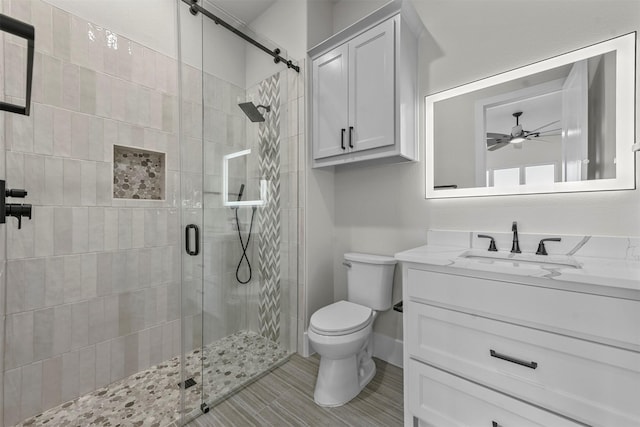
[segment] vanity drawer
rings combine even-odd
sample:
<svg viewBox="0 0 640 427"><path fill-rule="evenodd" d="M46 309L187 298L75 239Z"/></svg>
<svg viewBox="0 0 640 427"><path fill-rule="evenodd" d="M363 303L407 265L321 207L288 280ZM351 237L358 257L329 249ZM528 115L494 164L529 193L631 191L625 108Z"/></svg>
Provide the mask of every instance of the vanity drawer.
<svg viewBox="0 0 640 427"><path fill-rule="evenodd" d="M512 398L427 365L411 360L408 368L415 374L415 378L409 383L409 411L411 416L418 417L418 426L448 427L473 426L496 427L508 427L549 426L559 427L568 426L576 427L580 424ZM405 425L413 426L413 419L405 420Z"/></svg>
<svg viewBox="0 0 640 427"><path fill-rule="evenodd" d="M640 353L604 345L424 304L409 302L404 313L407 318L408 354L412 357L551 410L592 425L626 426L640 425L640 406L637 401L640 394Z"/></svg>
<svg viewBox="0 0 640 427"><path fill-rule="evenodd" d="M636 349L640 348L640 301L630 300L508 282L433 272L409 268L407 272L407 287L409 300L411 299L490 317L587 339Z"/></svg>

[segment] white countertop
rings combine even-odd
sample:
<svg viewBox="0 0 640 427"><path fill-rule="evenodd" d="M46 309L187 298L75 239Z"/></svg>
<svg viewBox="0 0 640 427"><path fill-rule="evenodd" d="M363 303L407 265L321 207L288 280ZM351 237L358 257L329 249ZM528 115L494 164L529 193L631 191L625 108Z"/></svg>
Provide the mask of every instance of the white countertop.
<svg viewBox="0 0 640 427"><path fill-rule="evenodd" d="M552 236L530 235L520 235L522 255L515 255L506 250L502 250L497 253L487 251L488 240L476 238L478 233L464 232L429 231L428 240L435 243L397 253L395 258L405 263L421 264L422 268L431 269L435 271L456 273L500 280L513 280L521 283L630 299L640 300L640 239L634 238L584 236L562 236L563 243L550 242L546 245L550 255L534 255L540 238ZM495 237L499 248L505 249L511 245L505 239L511 239L511 233L485 233ZM576 266L549 263L549 261L561 261L566 260Z"/></svg>

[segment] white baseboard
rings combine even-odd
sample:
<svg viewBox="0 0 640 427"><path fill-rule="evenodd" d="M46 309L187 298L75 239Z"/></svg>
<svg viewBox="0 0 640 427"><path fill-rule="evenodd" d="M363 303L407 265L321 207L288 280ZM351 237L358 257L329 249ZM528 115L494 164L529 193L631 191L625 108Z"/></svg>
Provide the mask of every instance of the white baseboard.
<svg viewBox="0 0 640 427"><path fill-rule="evenodd" d="M315 352L311 346L309 340L307 331L306 330L303 334L302 341L302 347L300 352L303 357L308 357L314 354Z"/></svg>
<svg viewBox="0 0 640 427"><path fill-rule="evenodd" d="M402 368L403 366L403 341L396 339L377 333L373 333L373 352L374 356L395 366Z"/></svg>

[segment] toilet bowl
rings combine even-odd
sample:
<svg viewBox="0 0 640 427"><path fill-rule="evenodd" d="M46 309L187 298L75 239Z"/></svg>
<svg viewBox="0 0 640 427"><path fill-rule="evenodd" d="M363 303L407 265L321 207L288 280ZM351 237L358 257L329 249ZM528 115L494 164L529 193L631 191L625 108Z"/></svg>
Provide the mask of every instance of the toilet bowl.
<svg viewBox="0 0 640 427"><path fill-rule="evenodd" d="M340 406L354 398L368 384L375 374L375 365L371 358L371 345L372 327L376 314L369 308L345 301L340 301L319 310L312 316L308 336L312 346L321 357L320 364L314 397L315 402L321 406Z"/></svg>
<svg viewBox="0 0 640 427"><path fill-rule="evenodd" d="M319 405L331 407L343 405L358 395L376 374L375 364L372 358L372 338L373 324L379 311L390 309L394 267L396 262L393 258L375 255L349 253L345 255L345 265L349 267L348 278L348 299L336 302L320 309L312 315L307 333L312 347L320 356L320 363L313 400Z"/></svg>

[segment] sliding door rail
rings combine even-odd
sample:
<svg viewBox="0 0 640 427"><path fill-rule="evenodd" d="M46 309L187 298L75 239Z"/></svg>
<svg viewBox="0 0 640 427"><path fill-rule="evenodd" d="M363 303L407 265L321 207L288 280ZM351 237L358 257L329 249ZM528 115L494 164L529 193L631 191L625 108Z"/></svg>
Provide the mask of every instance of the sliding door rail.
<svg viewBox="0 0 640 427"><path fill-rule="evenodd" d="M260 49L274 58L274 63L284 63L287 67L292 69L299 73L301 69L291 61L280 56L281 50L278 48L272 50L262 44L246 34L231 25L217 16L197 4L197 0L181 0L190 6L190 10L193 15L195 15L199 12L211 19L215 24L219 25L232 32L246 41Z"/></svg>

